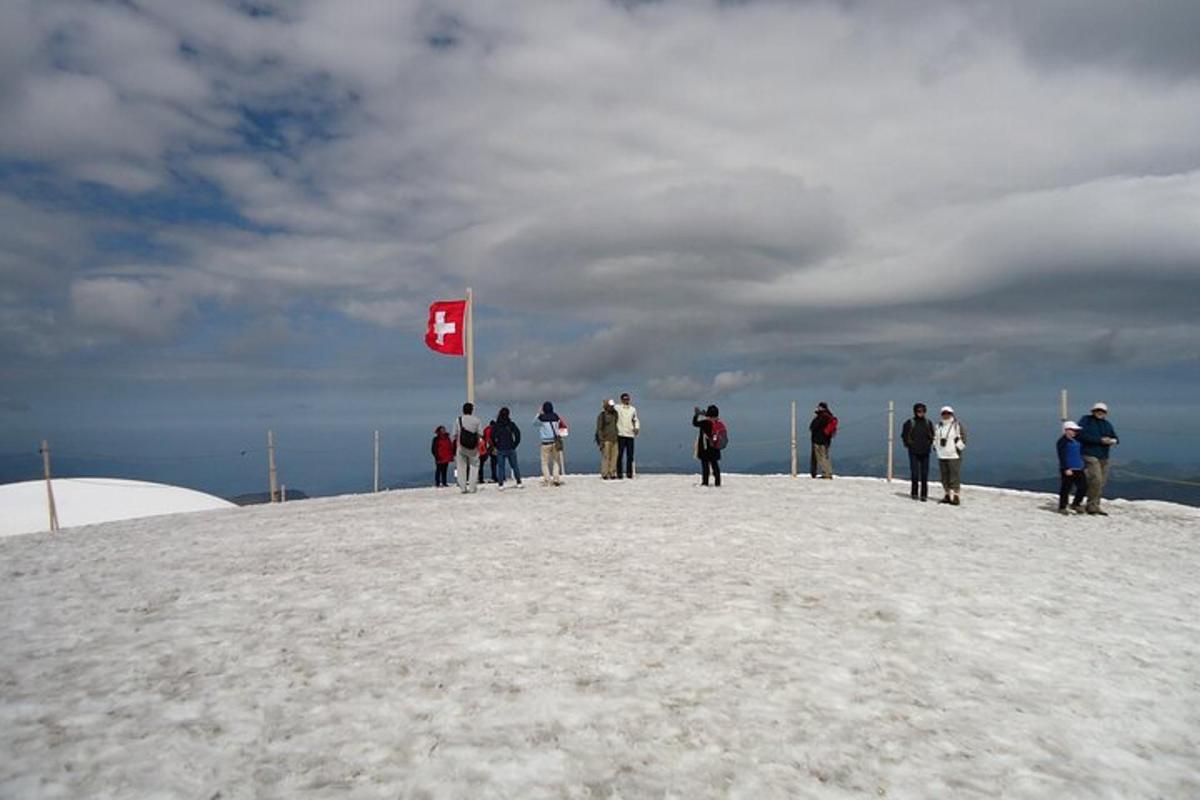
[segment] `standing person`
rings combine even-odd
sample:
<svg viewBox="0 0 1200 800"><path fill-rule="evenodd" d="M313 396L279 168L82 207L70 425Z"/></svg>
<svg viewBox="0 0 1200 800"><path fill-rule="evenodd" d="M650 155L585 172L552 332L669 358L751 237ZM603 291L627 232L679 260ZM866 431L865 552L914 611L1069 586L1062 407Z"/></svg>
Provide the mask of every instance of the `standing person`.
<svg viewBox="0 0 1200 800"><path fill-rule="evenodd" d="M719 418L719 408L711 404L703 413L699 407L694 408L693 426L699 429L696 447L696 454L701 463L702 485L708 487L710 472L714 480L715 487L721 487L721 477L719 464L721 452L728 440L725 424Z"/></svg>
<svg viewBox="0 0 1200 800"><path fill-rule="evenodd" d="M1088 485L1082 448L1082 443L1076 438L1081 426L1069 420L1063 423L1063 434L1056 446L1058 457L1060 473L1059 514L1069 515L1068 502L1072 488L1074 488L1074 500L1070 507L1077 513L1084 513L1081 504L1088 490Z"/></svg>
<svg viewBox="0 0 1200 800"><path fill-rule="evenodd" d="M499 410L497 418L493 424L492 439L496 452L496 459L498 463L498 488L503 489L507 477L506 466L511 467L516 487L522 488L521 476L516 452L521 440L520 428L511 420L511 413L509 407L504 407Z"/></svg>
<svg viewBox="0 0 1200 800"><path fill-rule="evenodd" d="M812 447L818 469L821 473L821 478L833 480L830 452L832 440L837 433L838 421L825 402L820 402L814 413L814 417L810 424Z"/></svg>
<svg viewBox="0 0 1200 800"><path fill-rule="evenodd" d="M541 413L536 417L535 422L539 437L542 480L543 485L561 485L561 472L562 462L559 456L559 429L560 417L555 412L551 402L547 401L543 403Z"/></svg>
<svg viewBox="0 0 1200 800"><path fill-rule="evenodd" d="M435 487L440 488L448 487L448 466L454 460L456 447L454 441L444 426L437 426L431 445L431 452L435 462Z"/></svg>
<svg viewBox="0 0 1200 800"><path fill-rule="evenodd" d="M626 477L630 479L634 478L634 462L635 440L640 432L640 422L636 409L631 403L631 395L627 392L620 394L620 404L616 408L618 416L617 427L618 438L617 447L616 478Z"/></svg>
<svg viewBox="0 0 1200 800"><path fill-rule="evenodd" d="M1107 516L1107 512L1101 509L1101 497L1108 479L1110 448L1120 443L1113 425L1108 421L1108 407L1104 402L1097 402L1092 408L1090 413L1079 421L1080 430L1078 436L1081 442L1087 485L1086 514Z"/></svg>
<svg viewBox="0 0 1200 800"><path fill-rule="evenodd" d="M474 414L474 404L467 402L462 407L462 413L456 420L453 433L454 440L457 444L456 465L456 481L462 493L475 493L478 489L473 477L479 475L479 448L482 437L481 433L482 423Z"/></svg>
<svg viewBox="0 0 1200 800"><path fill-rule="evenodd" d="M493 429L496 421L492 419L483 429L480 440L479 447L480 464L478 481L481 485L487 482L485 476L485 469L490 466L491 479L493 483L497 482L497 468L493 438Z"/></svg>
<svg viewBox="0 0 1200 800"><path fill-rule="evenodd" d="M617 479L618 475L619 414L613 400L608 398L602 405L602 409L597 418L595 436L595 441L600 451L601 457L601 477L605 480Z"/></svg>
<svg viewBox="0 0 1200 800"><path fill-rule="evenodd" d="M941 481L945 494L944 498L939 502L943 504L960 505L962 453L966 446L966 432L951 406L943 406L940 412L941 419L935 430L935 440L934 447L938 456Z"/></svg>
<svg viewBox="0 0 1200 800"><path fill-rule="evenodd" d="M923 403L916 403L913 407L913 417L905 422L902 428L901 438L904 446L908 452L911 481L911 496L913 500L927 501L928 493L928 480L930 464L930 453L935 440L935 431L933 423L927 418L927 406Z"/></svg>

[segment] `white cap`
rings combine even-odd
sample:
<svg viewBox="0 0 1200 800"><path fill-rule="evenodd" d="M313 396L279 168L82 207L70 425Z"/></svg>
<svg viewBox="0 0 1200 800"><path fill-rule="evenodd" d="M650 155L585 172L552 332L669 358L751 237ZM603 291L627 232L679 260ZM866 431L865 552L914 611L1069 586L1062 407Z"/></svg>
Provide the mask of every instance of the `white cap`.
<svg viewBox="0 0 1200 800"><path fill-rule="evenodd" d="M953 408L950 406L943 406L940 411L941 414L949 413L953 415L955 413Z"/></svg>
<svg viewBox="0 0 1200 800"><path fill-rule="evenodd" d="M1101 402L1097 402L1092 406L1091 410L1093 411L1100 410L1108 413L1108 407L1105 403Z"/></svg>
<svg viewBox="0 0 1200 800"><path fill-rule="evenodd" d="M1064 431L1069 430L1079 430L1082 428L1075 421L1068 420L1063 423L1062 427Z"/></svg>
<svg viewBox="0 0 1200 800"><path fill-rule="evenodd" d="M615 401L611 398L610 398L605 401L605 405L611 406L615 406Z"/></svg>

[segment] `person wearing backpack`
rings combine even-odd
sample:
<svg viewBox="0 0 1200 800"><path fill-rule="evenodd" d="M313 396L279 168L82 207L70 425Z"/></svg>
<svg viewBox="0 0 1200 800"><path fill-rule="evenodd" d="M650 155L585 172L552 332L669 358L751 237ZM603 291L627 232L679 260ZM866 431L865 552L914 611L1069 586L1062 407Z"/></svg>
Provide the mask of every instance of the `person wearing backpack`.
<svg viewBox="0 0 1200 800"><path fill-rule="evenodd" d="M480 420L474 416L474 404L467 402L462 407L462 413L456 420L453 432L453 438L457 445L456 464L456 479L461 493L475 493L478 488L473 478L479 474L479 448L482 437L481 432L482 425Z"/></svg>
<svg viewBox="0 0 1200 800"><path fill-rule="evenodd" d="M905 422L902 428L901 437L904 446L908 452L911 482L911 496L913 500L928 501L928 480L930 465L930 455L935 438L935 429L933 424L927 417L927 406L923 403L916 403L913 407L913 417Z"/></svg>
<svg viewBox="0 0 1200 800"><path fill-rule="evenodd" d="M448 486L448 468L450 463L454 461L456 447L454 441L444 426L437 426L431 445L431 452L435 462L435 488L443 488Z"/></svg>
<svg viewBox="0 0 1200 800"><path fill-rule="evenodd" d="M597 418L594 440L600 451L601 457L601 476L604 481L618 478L618 425L619 417L618 412L612 399L606 399L602 405L602 409Z"/></svg>
<svg viewBox="0 0 1200 800"><path fill-rule="evenodd" d="M832 465L830 455L830 447L838 428L838 421L825 402L820 402L814 413L814 418L810 424L813 453L822 479L833 480Z"/></svg>
<svg viewBox="0 0 1200 800"><path fill-rule="evenodd" d="M708 487L711 472L715 487L721 487L721 477L719 463L722 450L727 446L728 440L727 428L719 418L719 408L711 404L704 412L698 407L694 407L693 426L699 429L696 450L697 456L701 463L702 485Z"/></svg>
<svg viewBox="0 0 1200 800"><path fill-rule="evenodd" d="M941 420L935 429L935 437L934 448L938 456L941 481L945 494L940 504L960 505L962 454L966 446L966 436L965 429L957 418L954 409L945 405L940 412Z"/></svg>
<svg viewBox="0 0 1200 800"><path fill-rule="evenodd" d="M521 437L520 428L511 420L511 413L509 407L504 407L499 410L492 432L492 441L496 451L496 460L498 464L498 488L503 490L507 475L506 466L511 467L516 487L522 488L521 475L517 458L516 450L520 443Z"/></svg>
<svg viewBox="0 0 1200 800"><path fill-rule="evenodd" d="M542 411L535 419L535 426L539 437L542 480L542 486L552 485L557 486L561 485L562 462L560 455L561 441L559 434L560 417L555 411L552 403L547 401L542 404Z"/></svg>

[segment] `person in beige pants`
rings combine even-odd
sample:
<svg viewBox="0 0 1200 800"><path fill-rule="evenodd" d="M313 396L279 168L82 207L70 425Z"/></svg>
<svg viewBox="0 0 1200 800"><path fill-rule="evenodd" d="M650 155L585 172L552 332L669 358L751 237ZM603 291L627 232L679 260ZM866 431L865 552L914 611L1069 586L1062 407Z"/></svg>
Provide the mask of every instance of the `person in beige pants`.
<svg viewBox="0 0 1200 800"><path fill-rule="evenodd" d="M595 442L600 450L601 458L601 477L605 480L616 479L618 467L618 444L619 440L618 429L619 416L613 400L608 398L602 405L602 409L597 418L595 434Z"/></svg>

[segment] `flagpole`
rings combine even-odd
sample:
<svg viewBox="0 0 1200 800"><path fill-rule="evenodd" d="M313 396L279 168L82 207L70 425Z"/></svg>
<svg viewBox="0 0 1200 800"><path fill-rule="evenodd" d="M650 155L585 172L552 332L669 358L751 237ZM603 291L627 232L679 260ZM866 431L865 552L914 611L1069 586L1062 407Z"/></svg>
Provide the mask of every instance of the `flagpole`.
<svg viewBox="0 0 1200 800"><path fill-rule="evenodd" d="M465 334L465 350L467 370L467 402L474 404L475 400L474 361L473 293L469 286L466 291L467 302L466 307L465 323L466 329Z"/></svg>

